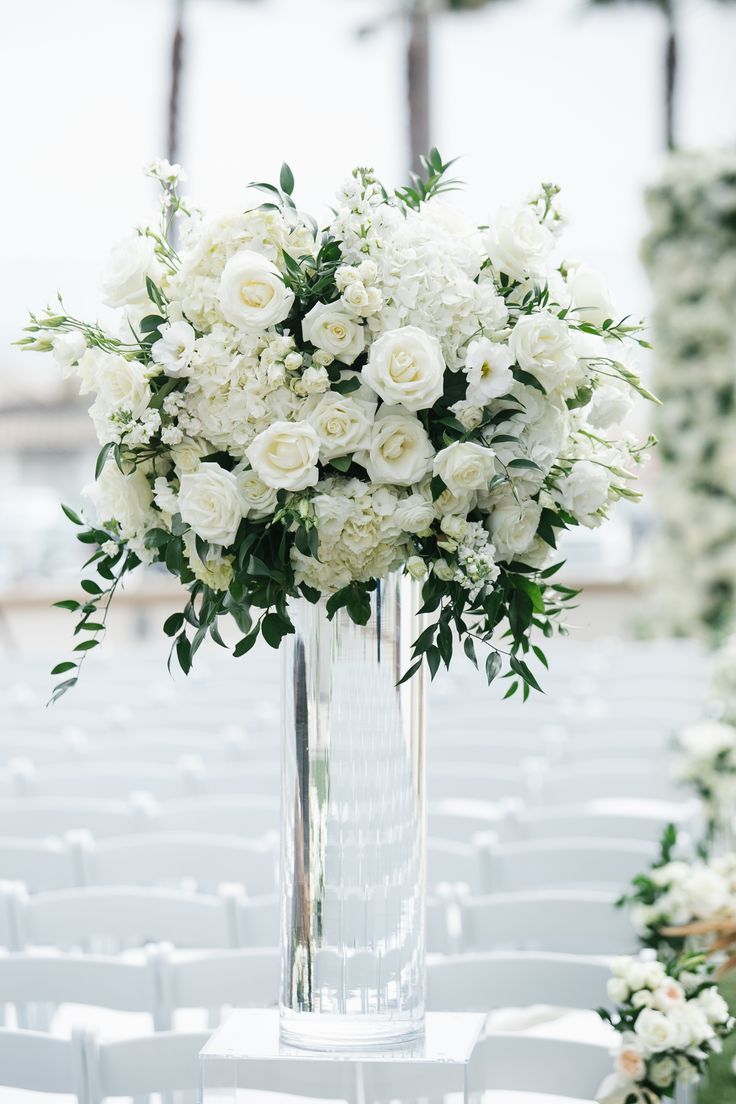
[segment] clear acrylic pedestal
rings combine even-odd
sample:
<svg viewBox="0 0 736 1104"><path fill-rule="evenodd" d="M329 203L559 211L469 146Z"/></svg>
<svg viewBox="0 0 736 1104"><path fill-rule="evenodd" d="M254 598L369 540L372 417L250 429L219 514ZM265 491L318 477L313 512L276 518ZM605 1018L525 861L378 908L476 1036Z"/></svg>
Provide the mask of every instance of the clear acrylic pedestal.
<svg viewBox="0 0 736 1104"><path fill-rule="evenodd" d="M346 1101L350 1104L373 1104L378 1101L425 1099L460 1093L465 1104L475 1104L481 1097L468 1088L473 1082L473 1055L487 1018L484 1014L456 1013L427 1013L425 1036L419 1041L391 1048L348 1052L308 1051L283 1044L280 1038L278 1010L236 1010L217 1031L200 1053L200 1104L247 1104L250 1092L265 1091L301 1097Z"/></svg>

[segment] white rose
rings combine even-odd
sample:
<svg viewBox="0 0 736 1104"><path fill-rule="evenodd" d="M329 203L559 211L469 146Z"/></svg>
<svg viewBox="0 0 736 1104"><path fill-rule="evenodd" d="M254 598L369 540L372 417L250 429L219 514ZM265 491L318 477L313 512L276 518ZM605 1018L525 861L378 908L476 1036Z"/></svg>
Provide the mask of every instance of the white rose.
<svg viewBox="0 0 736 1104"><path fill-rule="evenodd" d="M653 997L652 1006L664 1012L669 1011L672 1007L683 1003L685 999L685 994L683 988L678 981L672 978L666 978L666 980L654 990Z"/></svg>
<svg viewBox="0 0 736 1104"><path fill-rule="evenodd" d="M606 429L621 425L627 418L633 406L633 399L630 388L622 381L618 382L612 381L596 388L590 402L585 410L585 414L590 424L596 429Z"/></svg>
<svg viewBox="0 0 736 1104"><path fill-rule="evenodd" d="M508 393L514 382L510 366L515 362L508 345L493 342L486 338L471 340L466 353L465 364L465 372L468 382L467 400L483 406L492 400Z"/></svg>
<svg viewBox="0 0 736 1104"><path fill-rule="evenodd" d="M635 1031L648 1052L655 1053L668 1050L675 1045L678 1033L675 1024L661 1012L646 1007L638 1016L635 1026Z"/></svg>
<svg viewBox="0 0 736 1104"><path fill-rule="evenodd" d="M578 320L590 323L600 329L604 321L616 318L616 308L611 291L600 274L593 269L583 264L574 264L569 270L566 283L574 310L574 317Z"/></svg>
<svg viewBox="0 0 736 1104"><path fill-rule="evenodd" d="M369 448L355 455L356 461L365 467L371 480L377 483L387 483L399 486L408 486L419 481L429 471L434 452L427 434L421 422L404 408L384 406L379 410L372 430Z"/></svg>
<svg viewBox="0 0 736 1104"><path fill-rule="evenodd" d="M492 449L470 442L455 442L436 454L433 464L434 474L439 476L447 488L457 495L487 488L495 472L495 454Z"/></svg>
<svg viewBox="0 0 736 1104"><path fill-rule="evenodd" d="M582 459L574 464L569 475L562 477L558 482L559 500L563 508L583 524L590 523L596 513L606 502L608 497L610 476L607 470L601 466Z"/></svg>
<svg viewBox="0 0 736 1104"><path fill-rule="evenodd" d="M311 365L305 369L301 376L296 379L293 386L296 393L306 395L324 394L328 389L330 384L329 376L325 367L317 365Z"/></svg>
<svg viewBox="0 0 736 1104"><path fill-rule="evenodd" d="M233 470L236 479L241 501L243 516L255 520L265 518L274 512L277 502L277 493L275 489L266 485L253 471L241 462Z"/></svg>
<svg viewBox="0 0 736 1104"><path fill-rule="evenodd" d="M184 437L179 443L171 448L170 454L178 473L197 471L202 457L213 451L211 447L204 441L187 437Z"/></svg>
<svg viewBox="0 0 736 1104"><path fill-rule="evenodd" d="M554 244L554 237L548 229L540 223L531 206L526 205L516 208L504 207L499 212L485 236L486 251L495 268L516 280L523 280L529 277L539 277L545 274Z"/></svg>
<svg viewBox="0 0 736 1104"><path fill-rule="evenodd" d="M294 422L277 421L258 435L245 452L255 472L271 488L297 491L315 485L318 479L317 465L320 446L320 440L315 428L306 421Z"/></svg>
<svg viewBox="0 0 736 1104"><path fill-rule="evenodd" d="M630 993L629 988L625 981L621 978L613 977L607 981L607 993L610 999L615 1003L620 1004L627 1000Z"/></svg>
<svg viewBox="0 0 736 1104"><path fill-rule="evenodd" d="M658 1088L667 1088L671 1086L675 1077L677 1067L673 1058L669 1056L665 1056L651 1063L649 1067L649 1078Z"/></svg>
<svg viewBox="0 0 736 1104"><path fill-rule="evenodd" d="M194 472L183 473L180 480L179 509L183 521L192 527L196 534L208 542L225 546L233 544L243 513L236 475L215 463L204 463Z"/></svg>
<svg viewBox="0 0 736 1104"><path fill-rule="evenodd" d="M363 350L365 346L365 336L363 327L338 304L317 303L305 316L302 323L302 332L304 339L319 349L326 351L345 364L350 365Z"/></svg>
<svg viewBox="0 0 736 1104"><path fill-rule="evenodd" d="M418 556L410 556L406 562L406 569L410 576L416 580L420 580L425 578L427 574L427 567L423 559Z"/></svg>
<svg viewBox="0 0 736 1104"><path fill-rule="evenodd" d="M284 320L288 315L294 301L294 294L285 285L281 274L276 266L261 254L248 250L241 250L230 258L223 271L219 285L218 296L222 313L226 320L237 329L248 331L266 329Z"/></svg>
<svg viewBox="0 0 736 1104"><path fill-rule="evenodd" d="M711 987L701 991L697 998L698 1003L701 1007L706 1017L711 1024L719 1024L727 1022L730 1014L728 1005L724 999L715 987Z"/></svg>
<svg viewBox="0 0 736 1104"><path fill-rule="evenodd" d="M634 1082L643 1080L646 1074L646 1062L640 1050L634 1045L625 1045L617 1052L615 1063L616 1071L622 1076Z"/></svg>
<svg viewBox="0 0 736 1104"><path fill-rule="evenodd" d="M522 497L520 502L509 488L500 488L485 503L482 499L480 505L482 509L488 508L489 512L486 521L486 525L497 551L498 558L502 560L512 560L527 549L533 540L537 530L541 514L541 506L532 499Z"/></svg>
<svg viewBox="0 0 736 1104"><path fill-rule="evenodd" d="M362 373L364 379L388 405L400 405L413 412L431 407L442 394L445 365L438 339L414 326L406 326L399 329L386 332L373 343L370 350L368 362Z"/></svg>
<svg viewBox="0 0 736 1104"><path fill-rule="evenodd" d="M469 431L478 427L481 423L483 419L483 407L467 399L460 400L453 404L449 408L462 425L464 429Z"/></svg>
<svg viewBox="0 0 736 1104"><path fill-rule="evenodd" d="M117 243L111 251L101 283L105 304L114 308L126 306L144 306L150 301L146 284L147 277L158 283L161 273L161 268L155 254L154 241L150 238L139 235L133 235Z"/></svg>
<svg viewBox="0 0 736 1104"><path fill-rule="evenodd" d="M399 501L395 513L395 521L404 532L415 534L422 534L430 528L435 518L435 513L432 503L422 495L415 493Z"/></svg>
<svg viewBox="0 0 736 1104"><path fill-rule="evenodd" d="M519 367L534 376L548 393L565 386L577 367L577 357L571 343L566 322L545 310L520 317L509 339L509 347Z"/></svg>
<svg viewBox="0 0 736 1104"><path fill-rule="evenodd" d="M70 331L52 335L52 352L55 363L60 367L65 379L69 375L69 371L83 356L87 347L83 335L77 331Z"/></svg>
<svg viewBox="0 0 736 1104"><path fill-rule="evenodd" d="M182 320L161 326L159 332L161 337L151 345L151 356L153 361L163 367L164 374L169 377L174 378L187 375L193 352L196 339L196 333L190 324Z"/></svg>
<svg viewBox="0 0 736 1104"><path fill-rule="evenodd" d="M348 395L344 396L330 390L320 398L306 415L306 420L315 428L320 440L320 459L326 461L339 456L344 456L369 447L371 431L375 413L375 404Z"/></svg>

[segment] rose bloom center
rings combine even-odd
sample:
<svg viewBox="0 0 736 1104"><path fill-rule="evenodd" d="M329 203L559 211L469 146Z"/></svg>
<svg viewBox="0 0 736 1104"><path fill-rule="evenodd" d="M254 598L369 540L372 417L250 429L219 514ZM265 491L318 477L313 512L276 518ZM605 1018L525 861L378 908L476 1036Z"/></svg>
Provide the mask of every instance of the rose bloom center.
<svg viewBox="0 0 736 1104"><path fill-rule="evenodd" d="M330 328L332 335L339 341L344 341L347 336L347 329L343 323L336 322L331 325Z"/></svg>
<svg viewBox="0 0 736 1104"><path fill-rule="evenodd" d="M407 450L411 448L411 442L406 436L400 433L396 433L388 439L382 449L383 454L387 459L394 460L399 459Z"/></svg>
<svg viewBox="0 0 736 1104"><path fill-rule="evenodd" d="M402 350L394 353L391 358L390 369L391 378L396 382L411 382L417 379L419 374L417 370L415 358L409 353Z"/></svg>
<svg viewBox="0 0 736 1104"><path fill-rule="evenodd" d="M273 447L270 454L273 462L283 470L288 471L303 464L307 459L306 451L302 449L299 443L294 443L279 441Z"/></svg>
<svg viewBox="0 0 736 1104"><path fill-rule="evenodd" d="M256 309L261 309L266 306L270 302L274 295L274 289L267 284L257 281L249 281L241 286L240 293L241 299L245 306Z"/></svg>

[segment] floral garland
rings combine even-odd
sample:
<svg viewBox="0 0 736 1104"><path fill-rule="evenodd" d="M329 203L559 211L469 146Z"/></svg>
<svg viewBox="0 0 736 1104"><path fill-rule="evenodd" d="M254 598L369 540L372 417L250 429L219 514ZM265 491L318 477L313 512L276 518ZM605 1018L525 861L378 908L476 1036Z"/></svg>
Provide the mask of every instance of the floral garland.
<svg viewBox="0 0 736 1104"><path fill-rule="evenodd" d="M180 168L159 161L150 170L162 187L162 218L116 246L102 284L106 304L119 311L117 329L84 322L60 309L33 317L21 345L52 354L93 400L90 412L101 444L91 496L98 520L90 526L67 508L99 578L84 578L85 599L59 602L77 615L75 656L53 669L64 677L54 697L75 685L84 656L101 641L111 598L124 576L141 563L160 562L189 589L189 602L163 626L185 673L206 636L223 645L217 621L230 616L242 632L233 654L244 655L260 636L274 648L293 630L288 600L326 598L330 617L343 607L358 624L367 622L376 581L398 567L423 582L423 612L437 616L417 638L408 678L426 661L432 676L451 661L456 638L477 665L476 643L488 646L485 668L489 682L502 671L510 680L507 694L539 687L526 658L547 659L529 639L536 629L548 636L575 592L552 579L560 563L550 563L561 528L600 525L614 501L640 497L632 484L645 448L622 427L634 390L649 398L627 359L626 345L641 341L638 327L619 319L604 281L584 265L555 259L560 219L553 185L479 228L448 203L447 165L434 149L425 162L425 175L391 194L367 168L356 169L339 192L333 216L323 231L294 205L294 174L284 164L278 184L253 184L244 209L206 219L179 195ZM176 218L180 251L169 243Z"/></svg>
<svg viewBox="0 0 736 1104"><path fill-rule="evenodd" d="M712 842L719 833L728 833L732 831L736 815L736 726L723 720L705 720L687 727L678 734L673 772L675 779L680 782L692 786L701 799L707 822L707 839Z"/></svg>
<svg viewBox="0 0 736 1104"><path fill-rule="evenodd" d="M661 530L656 558L658 621L665 631L688 635L695 633L719 639L736 618L736 488L733 475L736 458L736 343L733 324L733 305L736 300L736 152L672 154L659 184L649 190L647 201L651 227L643 246L643 256L654 290L657 358L656 387L664 402L655 428L662 446L657 504Z"/></svg>

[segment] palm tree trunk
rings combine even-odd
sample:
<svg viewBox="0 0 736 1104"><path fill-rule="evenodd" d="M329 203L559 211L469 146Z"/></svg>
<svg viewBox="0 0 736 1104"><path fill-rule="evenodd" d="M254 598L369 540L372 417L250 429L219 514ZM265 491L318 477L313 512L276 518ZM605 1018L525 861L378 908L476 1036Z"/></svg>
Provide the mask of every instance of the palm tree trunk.
<svg viewBox="0 0 736 1104"><path fill-rule="evenodd" d="M172 164L177 162L180 141L179 124L181 85L184 45L184 18L185 0L174 0L174 32L171 51L170 86L169 91L167 128L167 158Z"/></svg>
<svg viewBox="0 0 736 1104"><path fill-rule="evenodd" d="M420 171L420 155L428 153L431 144L430 135L430 18L425 0L413 0L409 16L407 55L407 85L409 116L409 128L411 171Z"/></svg>
<svg viewBox="0 0 736 1104"><path fill-rule="evenodd" d="M667 11L667 35L665 57L665 112L666 144L668 151L676 149L675 130L676 85L678 62L678 46L674 15L670 4Z"/></svg>

